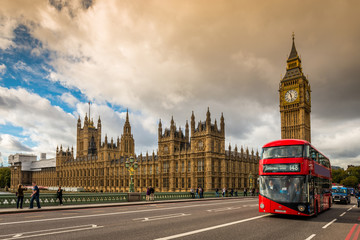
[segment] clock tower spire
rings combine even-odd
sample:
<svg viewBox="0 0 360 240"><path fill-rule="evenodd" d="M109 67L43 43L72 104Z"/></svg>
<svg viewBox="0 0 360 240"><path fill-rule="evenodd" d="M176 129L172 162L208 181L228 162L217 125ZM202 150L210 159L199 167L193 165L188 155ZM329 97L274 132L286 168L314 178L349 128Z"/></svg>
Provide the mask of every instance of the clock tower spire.
<svg viewBox="0 0 360 240"><path fill-rule="evenodd" d="M295 37L293 32L292 39L292 46L291 51L287 60L286 74L281 80L279 90L281 122L281 139L302 139L311 142L311 127L310 123L311 103L310 93L311 93L310 85L308 80L302 72L301 60L297 52L295 45Z"/></svg>

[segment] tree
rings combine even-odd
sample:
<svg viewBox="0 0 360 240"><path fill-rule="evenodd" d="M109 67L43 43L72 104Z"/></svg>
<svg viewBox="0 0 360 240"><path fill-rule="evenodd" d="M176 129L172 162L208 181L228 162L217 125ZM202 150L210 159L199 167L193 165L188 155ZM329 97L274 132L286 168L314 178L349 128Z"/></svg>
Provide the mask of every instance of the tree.
<svg viewBox="0 0 360 240"><path fill-rule="evenodd" d="M332 181L335 183L339 183L348 176L347 172L342 169L338 169L336 170L332 170Z"/></svg>
<svg viewBox="0 0 360 240"><path fill-rule="evenodd" d="M357 177L353 176L349 176L347 177L341 181L341 184L347 187L356 187L358 183L359 182Z"/></svg>
<svg viewBox="0 0 360 240"><path fill-rule="evenodd" d="M3 188L6 186L10 187L10 183L11 173L10 168L5 167L1 167L3 168L0 168L0 187Z"/></svg>

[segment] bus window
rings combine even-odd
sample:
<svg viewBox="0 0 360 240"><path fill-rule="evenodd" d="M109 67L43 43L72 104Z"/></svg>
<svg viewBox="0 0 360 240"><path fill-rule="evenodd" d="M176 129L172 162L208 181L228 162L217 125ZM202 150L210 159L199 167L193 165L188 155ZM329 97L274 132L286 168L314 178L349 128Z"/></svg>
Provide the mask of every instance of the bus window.
<svg viewBox="0 0 360 240"><path fill-rule="evenodd" d="M319 164L318 157L317 155L318 155L316 150L312 148L310 150L310 156L312 160L318 162Z"/></svg>

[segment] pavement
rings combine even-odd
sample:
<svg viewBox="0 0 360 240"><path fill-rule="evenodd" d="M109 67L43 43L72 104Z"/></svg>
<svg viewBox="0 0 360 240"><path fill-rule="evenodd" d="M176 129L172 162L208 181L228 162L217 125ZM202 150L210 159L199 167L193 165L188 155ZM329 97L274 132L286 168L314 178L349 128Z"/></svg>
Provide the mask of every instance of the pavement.
<svg viewBox="0 0 360 240"><path fill-rule="evenodd" d="M180 199L156 201L144 201L130 202L108 203L83 204L75 205L65 205L49 206L41 207L39 210L36 206L36 202L34 202L34 208L31 209L27 208L20 209L12 208L0 208L0 215L3 214L18 213L44 211L68 210L72 209L76 209L99 208L111 207L122 206L132 206L154 204L172 203L183 202L204 201L223 200L227 200L239 198L243 198L245 197L230 197L224 198L218 197L216 198L207 198L197 199L199 198L191 199ZM247 199L251 197L246 197Z"/></svg>
<svg viewBox="0 0 360 240"><path fill-rule="evenodd" d="M258 198L228 198L226 199L217 199L160 203L156 202L151 204L112 206L96 208L66 209L55 211L28 212L5 214L0 215L0 239L25 239L29 238L46 239L118 239L134 240L141 239L167 240L174 239L195 239L199 240L228 239L305 240L316 239L358 239L360 232L360 210L355 205L356 201L354 197L351 205L334 204L330 210L320 213L318 217L306 217L264 214L258 212Z"/></svg>

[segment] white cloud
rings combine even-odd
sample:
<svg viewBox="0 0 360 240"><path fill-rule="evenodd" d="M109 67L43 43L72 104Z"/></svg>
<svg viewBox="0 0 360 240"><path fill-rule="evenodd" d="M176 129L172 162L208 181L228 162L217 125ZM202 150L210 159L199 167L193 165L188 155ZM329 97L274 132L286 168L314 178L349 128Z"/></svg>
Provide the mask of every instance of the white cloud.
<svg viewBox="0 0 360 240"><path fill-rule="evenodd" d="M70 93L66 92L67 93L63 93L60 97L61 100L70 106L73 107L80 101L76 98Z"/></svg>
<svg viewBox="0 0 360 240"><path fill-rule="evenodd" d="M21 22L30 28L31 35L43 42L43 48L52 52L52 59L50 63L54 70L47 77L52 81L57 81L67 87L77 88L90 99L94 99L94 112L100 114L109 124L105 125L109 134L122 132L123 113L117 113L106 106L106 102L131 109L131 115L137 151L156 146L156 128L158 119L162 118L166 128L172 114L178 125L183 126L194 109L197 121L205 119L206 107L210 106L213 118L219 118L222 111L225 117L227 142L256 148L269 141L280 137L280 123L277 92L281 74L285 72L286 58L291 46L290 33L296 29L298 51L303 57L304 72L311 74L310 82L313 88L313 120L312 124L314 145L338 159L337 144L351 152L346 160L360 154L351 142L359 143L359 135L351 135L351 129L358 129L351 121L360 119L358 112L353 111L352 119L347 119L346 114L335 114L334 105L348 113L352 109L347 104L359 105L359 95L347 93L352 89L357 89L358 80L348 81L339 69L350 73L356 71L359 57L357 40L360 32L356 25L360 21L355 6L349 7L346 3L335 1L328 3L326 12L323 11L323 4L310 2L302 4L281 2L274 4L267 2L245 4L235 0L231 5L216 0L205 7L200 3L155 1L148 5L111 0L107 1L95 1L94 7L84 10L78 2L52 7L45 1L23 1L21 7L13 1L4 2L0 14L4 20L1 26L5 33L0 39L0 49L10 46L14 28ZM62 96L64 101L75 106L82 117L87 107L68 96ZM330 97L326 90L336 85L331 93L344 92L344 97L352 97L345 102L345 98ZM74 141L72 133L63 140ZM334 120L339 116L343 118L340 124ZM324 138L332 140L325 144ZM18 63L17 68L26 67ZM60 119L66 119L65 112ZM32 54L40 54L35 49ZM67 127L75 123L69 121Z"/></svg>
<svg viewBox="0 0 360 240"><path fill-rule="evenodd" d="M6 65L4 64L0 64L0 75L3 75L6 71Z"/></svg>

